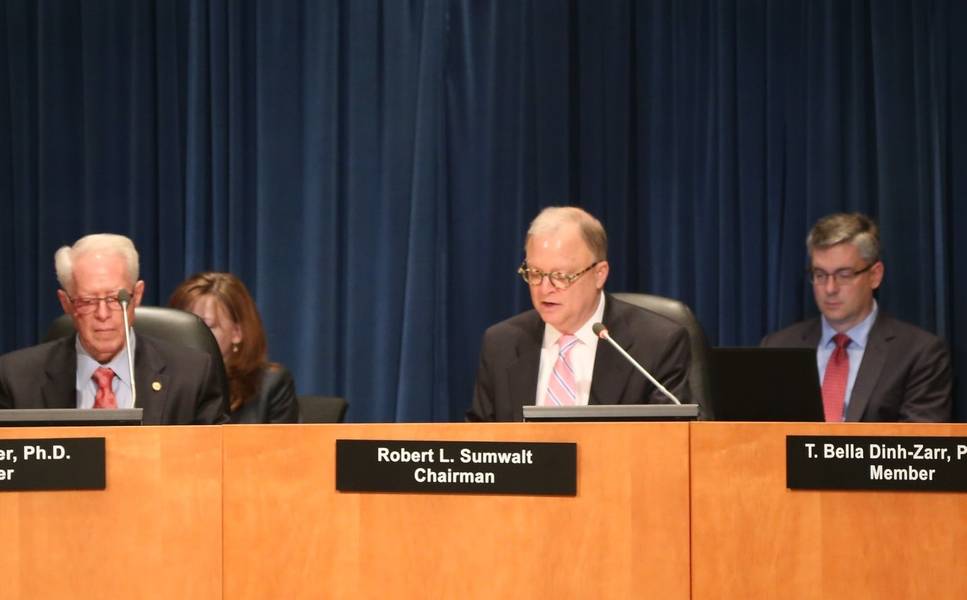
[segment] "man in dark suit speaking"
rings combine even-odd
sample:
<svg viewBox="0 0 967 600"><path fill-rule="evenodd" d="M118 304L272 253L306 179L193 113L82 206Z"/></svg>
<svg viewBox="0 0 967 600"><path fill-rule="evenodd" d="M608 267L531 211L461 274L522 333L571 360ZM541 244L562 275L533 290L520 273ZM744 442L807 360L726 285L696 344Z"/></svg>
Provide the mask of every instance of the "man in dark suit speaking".
<svg viewBox="0 0 967 600"><path fill-rule="evenodd" d="M574 207L550 207L541 212L530 225L525 246L526 258L518 272L529 286L534 309L492 326L484 333L473 401L466 414L470 421L522 421L524 405L565 405L656 403L671 402L608 344L599 342L591 327L598 322L606 324L613 339L622 346L682 402L688 402L687 379L690 362L689 340L685 329L666 317L612 298L602 291L609 272L606 232L600 222L585 211Z"/></svg>
<svg viewBox="0 0 967 600"><path fill-rule="evenodd" d="M818 221L806 238L811 264L808 273L821 317L798 323L766 337L761 344L768 347L799 347L816 348L826 421L918 422L943 422L951 419L951 365L946 345L937 336L891 317L880 310L873 294L883 280L884 266L881 260L878 226L866 216L857 214L832 214Z"/></svg>
<svg viewBox="0 0 967 600"><path fill-rule="evenodd" d="M56 272L61 286L58 296L63 309L72 318L77 334L0 356L0 408L133 408L134 400L129 373L120 293L123 289L129 294L128 317L132 324L144 291L144 282L138 279L138 254L131 240L119 235L95 234L81 238L71 247L62 247L55 255ZM214 365L208 354L135 333L132 327L130 333L134 364L137 406L143 408L143 423L147 425L168 424L216 424L227 422L224 401Z"/></svg>

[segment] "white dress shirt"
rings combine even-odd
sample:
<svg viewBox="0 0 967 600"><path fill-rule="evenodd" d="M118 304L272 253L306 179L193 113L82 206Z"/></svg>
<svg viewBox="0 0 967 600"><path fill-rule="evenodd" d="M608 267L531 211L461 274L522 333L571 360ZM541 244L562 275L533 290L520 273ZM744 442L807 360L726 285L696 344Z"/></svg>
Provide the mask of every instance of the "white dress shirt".
<svg viewBox="0 0 967 600"><path fill-rule="evenodd" d="M588 321L573 334L579 340L570 352L569 357L575 373L575 381L577 385L576 405L588 405L596 350L599 339L591 329L594 324L603 320L605 298L603 290L600 294L598 306ZM547 405L546 399L548 384L559 354L559 341L563 334L550 324L545 324L545 329L541 352L535 404L539 406Z"/></svg>

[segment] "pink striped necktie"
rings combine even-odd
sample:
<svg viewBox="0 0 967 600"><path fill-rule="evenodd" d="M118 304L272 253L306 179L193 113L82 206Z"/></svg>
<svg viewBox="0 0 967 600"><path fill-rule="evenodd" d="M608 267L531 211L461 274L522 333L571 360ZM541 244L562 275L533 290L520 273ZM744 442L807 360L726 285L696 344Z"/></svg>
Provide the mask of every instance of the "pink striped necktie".
<svg viewBox="0 0 967 600"><path fill-rule="evenodd" d="M550 406L572 406L577 404L577 388L574 370L569 356L571 351L579 340L574 335L566 334L558 340L559 354L549 380L545 405Z"/></svg>
<svg viewBox="0 0 967 600"><path fill-rule="evenodd" d="M112 409L117 408L116 397L113 391L112 385L115 374L113 370L107 367L99 367L92 376L98 387L95 397L94 408L108 408Z"/></svg>
<svg viewBox="0 0 967 600"><path fill-rule="evenodd" d="M822 383L822 393L825 418L827 422L839 422L843 420L844 403L849 373L849 357L846 349L851 341L849 337L839 332L831 339L837 344L827 364Z"/></svg>

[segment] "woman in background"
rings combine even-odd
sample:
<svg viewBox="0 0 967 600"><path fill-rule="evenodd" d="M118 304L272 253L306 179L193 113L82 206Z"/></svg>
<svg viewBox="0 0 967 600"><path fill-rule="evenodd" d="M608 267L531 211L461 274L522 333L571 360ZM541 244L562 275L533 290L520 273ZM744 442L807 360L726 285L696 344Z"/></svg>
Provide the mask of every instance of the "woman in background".
<svg viewBox="0 0 967 600"><path fill-rule="evenodd" d="M231 273L203 272L192 276L177 287L169 300L169 306L191 312L200 317L209 327L218 343L224 362L229 383L229 415L232 423L295 423L299 421L299 409L292 376L282 365L268 362L266 338L260 317L254 302L244 284Z"/></svg>

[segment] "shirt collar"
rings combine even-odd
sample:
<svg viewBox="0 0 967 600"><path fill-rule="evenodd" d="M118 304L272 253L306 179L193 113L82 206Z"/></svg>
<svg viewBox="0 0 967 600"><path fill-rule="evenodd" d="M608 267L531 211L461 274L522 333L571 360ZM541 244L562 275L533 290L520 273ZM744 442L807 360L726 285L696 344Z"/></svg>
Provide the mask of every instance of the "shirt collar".
<svg viewBox="0 0 967 600"><path fill-rule="evenodd" d="M871 328L877 317L878 313L878 304L874 298L873 304L873 308L869 315L861 322L845 332L850 339L850 347L865 348ZM824 315L821 319L822 327L822 333L820 341L820 348L825 347L832 343L832 338L837 333L829 323Z"/></svg>
<svg viewBox="0 0 967 600"><path fill-rule="evenodd" d="M599 302L593 314L574 334L582 344L589 345L596 343L597 335L593 332L592 328L595 323L602 322L605 305L605 296L602 290L599 295ZM547 348L556 345L563 334L550 324L545 324L545 329L543 343L543 347Z"/></svg>
<svg viewBox="0 0 967 600"><path fill-rule="evenodd" d="M125 346L107 363L101 364L92 357L80 342L79 336L75 336L75 347L77 355L77 383L81 384L90 381L96 369L103 366L111 368L119 379L130 386L131 384L128 368L127 353ZM132 352L136 352L136 339L135 330L130 328L130 343Z"/></svg>

